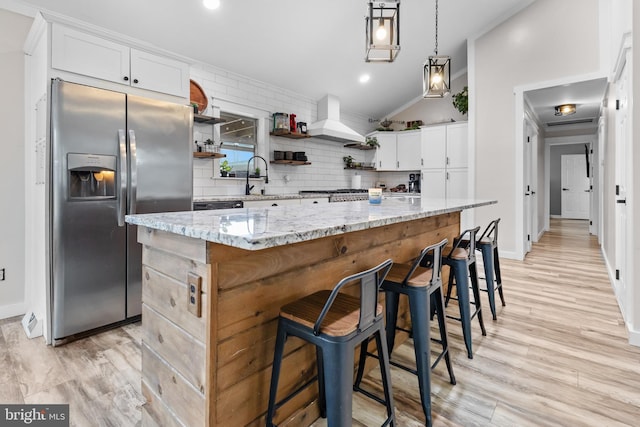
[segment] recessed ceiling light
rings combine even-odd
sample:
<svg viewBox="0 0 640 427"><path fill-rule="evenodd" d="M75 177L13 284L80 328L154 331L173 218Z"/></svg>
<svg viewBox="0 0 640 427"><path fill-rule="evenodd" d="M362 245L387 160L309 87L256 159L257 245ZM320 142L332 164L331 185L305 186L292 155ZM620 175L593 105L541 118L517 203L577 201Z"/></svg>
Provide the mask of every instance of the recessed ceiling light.
<svg viewBox="0 0 640 427"><path fill-rule="evenodd" d="M217 9L220 5L220 0L203 0L203 4L206 8L211 9Z"/></svg>
<svg viewBox="0 0 640 427"><path fill-rule="evenodd" d="M361 83L365 83L369 81L370 79L370 75L366 74L364 74L359 77L359 82Z"/></svg>

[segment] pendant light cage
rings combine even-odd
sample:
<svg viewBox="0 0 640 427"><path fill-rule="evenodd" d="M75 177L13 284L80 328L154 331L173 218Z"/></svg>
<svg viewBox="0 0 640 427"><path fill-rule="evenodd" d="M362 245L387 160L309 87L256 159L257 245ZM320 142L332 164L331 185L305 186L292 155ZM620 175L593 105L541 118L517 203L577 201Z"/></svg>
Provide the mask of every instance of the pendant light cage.
<svg viewBox="0 0 640 427"><path fill-rule="evenodd" d="M365 19L366 49L365 62L393 62L396 58L400 50L400 42L399 38L400 26L400 1L388 1L384 2L368 2L368 13Z"/></svg>
<svg viewBox="0 0 640 427"><path fill-rule="evenodd" d="M450 80L450 65L451 61L449 56L429 56L423 67L423 98L441 98L449 94L451 85Z"/></svg>
<svg viewBox="0 0 640 427"><path fill-rule="evenodd" d="M423 98L442 98L450 93L451 83L451 77L450 68L451 60L449 56L442 55L438 55L438 0L435 0L435 55L429 56L423 67Z"/></svg>

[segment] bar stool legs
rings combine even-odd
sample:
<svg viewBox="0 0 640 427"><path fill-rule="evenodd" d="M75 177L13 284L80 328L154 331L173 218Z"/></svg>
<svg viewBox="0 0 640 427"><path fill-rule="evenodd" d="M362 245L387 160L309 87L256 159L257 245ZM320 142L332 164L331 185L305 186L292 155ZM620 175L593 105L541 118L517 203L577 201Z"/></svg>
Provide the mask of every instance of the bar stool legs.
<svg viewBox="0 0 640 427"><path fill-rule="evenodd" d="M454 283L456 287L460 317L448 316L447 317L460 321L462 325L463 336L469 359L473 359L472 345L471 320L477 316L483 336L486 336L486 331L483 320L475 256L476 240L476 235L479 230L479 226L474 229L465 230L455 242L454 246L448 255L443 258L443 263L450 266L449 285L445 305L448 305L451 295L452 288ZM474 299L472 303L469 298L469 287L471 287ZM475 309L472 314L470 306L473 305ZM469 236L468 240L462 240L468 234Z"/></svg>
<svg viewBox="0 0 640 427"><path fill-rule="evenodd" d="M397 327L398 306L400 293L408 296L414 345L416 365L415 370L392 361L390 364L417 375L421 401L426 420L426 426L432 426L431 399L431 371L443 357L446 362L451 384L456 384L449 353L442 292L441 269L441 251L447 241L446 239L438 244L425 248L412 264L394 264L382 286L385 293L386 319L386 331L389 354L393 351L396 330L401 329ZM430 361L430 326L429 321L431 313L430 301L434 301L440 329L440 340L436 341L442 344L443 350L432 365ZM367 356L378 357L368 352L366 340L361 347L359 366L354 387L354 390L362 391L360 385L363 375ZM430 263L429 268L420 267L421 262L428 258Z"/></svg>
<svg viewBox="0 0 640 427"><path fill-rule="evenodd" d="M496 306L495 301L495 291L497 288L503 306L505 306L505 302L503 294L500 270L497 238L498 236L498 225L500 218L491 221L481 236L477 243L477 247L482 253L485 276L487 287L488 298L493 320L497 320Z"/></svg>

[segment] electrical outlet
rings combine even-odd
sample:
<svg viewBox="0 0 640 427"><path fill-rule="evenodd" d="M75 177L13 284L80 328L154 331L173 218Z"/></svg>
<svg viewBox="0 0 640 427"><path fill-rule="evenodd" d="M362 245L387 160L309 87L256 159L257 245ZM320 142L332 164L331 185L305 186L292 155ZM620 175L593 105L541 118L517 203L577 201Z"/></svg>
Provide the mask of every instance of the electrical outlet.
<svg viewBox="0 0 640 427"><path fill-rule="evenodd" d="M188 273L187 283L188 289L187 296L188 294L188 311L197 317L201 317L202 293L202 277L196 274L192 273Z"/></svg>
<svg viewBox="0 0 640 427"><path fill-rule="evenodd" d="M0 269L0 281L4 281L5 279L5 268L1 268L3 269Z"/></svg>

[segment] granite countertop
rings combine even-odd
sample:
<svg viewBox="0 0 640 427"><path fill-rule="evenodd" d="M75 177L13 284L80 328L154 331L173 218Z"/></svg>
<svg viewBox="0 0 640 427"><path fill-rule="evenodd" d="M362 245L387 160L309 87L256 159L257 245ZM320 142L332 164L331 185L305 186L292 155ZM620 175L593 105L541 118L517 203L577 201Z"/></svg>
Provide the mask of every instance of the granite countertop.
<svg viewBox="0 0 640 427"><path fill-rule="evenodd" d="M267 195L258 195L254 194L248 195L226 195L204 196L193 197L193 201L196 202L222 201L235 200L249 201L262 200L274 200L297 199L307 199L328 198L330 193L324 193L302 194L293 193L291 194Z"/></svg>
<svg viewBox="0 0 640 427"><path fill-rule="evenodd" d="M417 197L400 197L385 198L380 205L373 205L366 201L347 202L305 206L288 206L179 212L132 215L126 215L126 222L133 224L248 250L257 250L305 241L407 221L498 203L494 200L460 199L456 200L424 199Z"/></svg>

